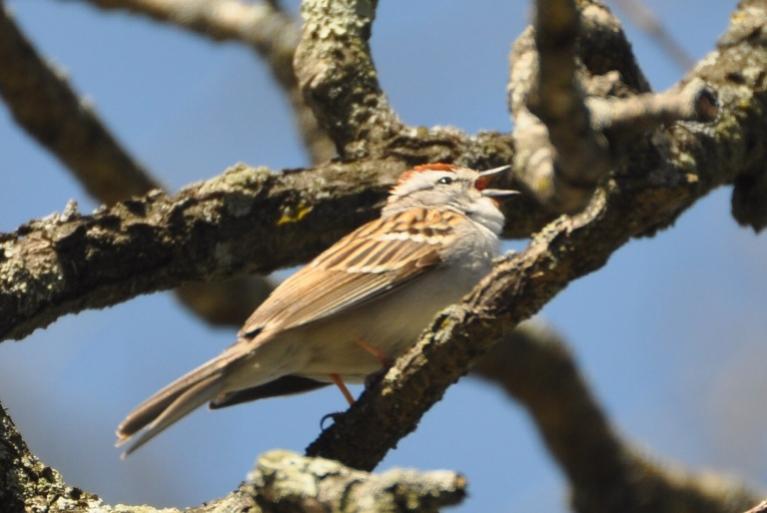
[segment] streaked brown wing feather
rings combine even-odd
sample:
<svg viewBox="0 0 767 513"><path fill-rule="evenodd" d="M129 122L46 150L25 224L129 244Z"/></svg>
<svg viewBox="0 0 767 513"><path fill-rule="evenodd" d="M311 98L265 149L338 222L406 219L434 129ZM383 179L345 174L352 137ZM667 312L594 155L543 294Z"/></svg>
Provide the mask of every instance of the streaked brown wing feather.
<svg viewBox="0 0 767 513"><path fill-rule="evenodd" d="M414 208L389 217L371 221L326 250L305 267L283 282L251 316L240 331L240 335L246 337L263 329L289 329L322 319L376 298L422 275L424 271L441 263L439 252L445 240L455 235L455 225L466 220L462 215L454 211Z"/></svg>

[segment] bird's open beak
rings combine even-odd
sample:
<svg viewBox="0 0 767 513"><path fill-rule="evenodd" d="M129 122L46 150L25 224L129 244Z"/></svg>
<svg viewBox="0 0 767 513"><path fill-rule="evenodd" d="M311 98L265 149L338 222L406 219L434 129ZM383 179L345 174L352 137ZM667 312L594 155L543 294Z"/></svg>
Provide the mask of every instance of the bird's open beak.
<svg viewBox="0 0 767 513"><path fill-rule="evenodd" d="M494 176L507 170L511 167L510 164L498 167L480 172L477 181L477 188L481 191L482 195L489 197L503 197L521 193L516 190L492 189L486 188L486 184L490 181L490 177Z"/></svg>
<svg viewBox="0 0 767 513"><path fill-rule="evenodd" d="M481 191L483 196L492 197L504 197L513 195L520 194L520 191L508 189L509 190L503 189L485 189Z"/></svg>
<svg viewBox="0 0 767 513"><path fill-rule="evenodd" d="M506 165L494 168L480 172L479 175L482 178L492 176L500 173L507 170L512 166L509 165Z"/></svg>

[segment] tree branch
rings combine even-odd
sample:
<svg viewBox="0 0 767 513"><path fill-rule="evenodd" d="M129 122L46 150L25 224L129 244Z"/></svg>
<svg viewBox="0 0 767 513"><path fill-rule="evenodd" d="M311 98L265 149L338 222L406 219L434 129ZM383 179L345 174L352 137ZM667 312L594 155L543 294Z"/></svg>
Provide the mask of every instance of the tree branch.
<svg viewBox="0 0 767 513"><path fill-rule="evenodd" d="M758 500L759 495L742 485L711 473L697 475L671 465L658 463L656 458L646 456L623 439L613 428L588 387L567 347L555 332L537 323L524 323L494 346L473 368L473 374L499 384L510 396L521 402L533 418L550 452L566 474L572 490L572 505L575 512L674 513L735 513L744 510Z"/></svg>
<svg viewBox="0 0 767 513"><path fill-rule="evenodd" d="M56 71L36 50L19 29L0 0L0 62L6 63L0 76L0 93L20 126L59 159L90 195L100 202L110 204L162 188L161 184L119 144L89 105L79 97L61 73ZM183 303L198 316L215 325L227 324L239 326L259 303L268 295L271 287L266 279L258 277L232 279L218 284L188 284L179 288L176 293Z"/></svg>
<svg viewBox="0 0 767 513"><path fill-rule="evenodd" d="M292 64L294 52L300 36L299 30L291 16L271 2L259 3L247 3L240 0L84 0L103 9L127 11L137 15L147 16L159 22L172 24L219 41L239 41L250 45L268 64L272 74L287 96L295 114L300 134L313 163L326 162L335 155L333 144L317 123L313 113L305 104L297 83Z"/></svg>
<svg viewBox="0 0 767 513"><path fill-rule="evenodd" d="M188 513L230 513L234 511L300 513L318 510L330 513L360 513L437 512L439 508L459 503L466 496L466 481L461 475L447 471L423 472L395 469L379 475L352 470L334 461L308 458L285 451L272 451L261 456L245 483L228 495L200 506L182 510ZM66 484L60 473L43 463L31 453L5 410L0 404L0 502L5 513L22 513L32 511L44 511L52 513L118 513L130 510L136 513L182 513L179 509L104 504L98 496ZM349 509L346 504L355 504L355 509Z"/></svg>
<svg viewBox="0 0 767 513"><path fill-rule="evenodd" d="M677 42L673 36L663 25L660 20L646 4L641 0L613 0L625 14L628 19L636 26L647 33L672 59L683 71L691 69L694 64L694 60L686 50Z"/></svg>
<svg viewBox="0 0 767 513"><path fill-rule="evenodd" d="M308 260L346 233L377 214L390 187L406 166L401 160L392 159L328 164L307 171L285 171L278 176L263 168L254 169L243 165L235 166L219 177L188 187L172 198L159 191L105 208L85 217L73 209L22 225L14 234L0 234L0 339L19 338L67 313L111 305L142 293L168 289L190 281L210 280L245 272L263 274ZM545 219L539 210L530 209L530 199L517 198L506 206L509 222L505 228L508 236L525 236ZM464 159L491 157L486 153L461 154L462 145L453 150Z"/></svg>
<svg viewBox="0 0 767 513"><path fill-rule="evenodd" d="M723 99L721 113L713 127L691 124L673 126L646 138L633 137L634 146L618 168L614 179L594 195L587 209L574 217L561 217L537 234L524 252L503 258L461 303L442 312L422 335L417 344L394 364L377 386L370 388L307 449L308 454L337 459L354 468L372 469L400 438L413 431L424 412L440 399L447 387L461 377L500 338L541 307L574 280L604 266L611 254L633 237L646 235L671 224L683 210L714 188L733 181L738 175L767 157L767 125L762 114L767 106L767 85L758 73L742 74L751 78L744 83L730 76L736 70L763 70L767 65L767 42L744 37L737 45L722 44L697 69L697 76L717 89ZM748 11L748 15L733 15L729 33L741 31L743 23L763 29L767 26L767 13L762 3L742 1L739 9Z"/></svg>
<svg viewBox="0 0 767 513"><path fill-rule="evenodd" d="M712 121L717 113L716 94L699 79L661 94L635 94L649 89L632 56L624 61L604 52L606 42L611 41L618 52L631 55L619 23L603 5L585 0L581 12L576 9L574 0L543 0L538 2L535 32L528 30L515 42L511 55L509 102L517 127L515 134L518 149L515 171L527 188L552 210L572 213L584 208L597 185L617 163L613 161L624 154L614 133L619 130L646 131L664 123L687 120Z"/></svg>
<svg viewBox="0 0 767 513"><path fill-rule="evenodd" d="M432 513L444 506L458 504L466 495L466 481L462 476L446 471L422 473L410 470L395 469L376 475L350 469L335 461L318 458L308 458L284 451L271 451L260 458L254 472L247 477L254 489L254 495L265 511L278 511L286 513L302 513L319 510L328 512L383 513L409 512Z"/></svg>
<svg viewBox="0 0 767 513"><path fill-rule="evenodd" d="M556 212L577 212L587 203L607 163L603 135L595 133L591 128L590 114L583 103L584 92L591 96L625 96L649 90L649 86L637 64L618 20L601 3L584 0L579 15L573 15L573 4L569 1L543 5L540 17L542 25L549 10L554 8L553 19L541 27L545 34L558 39L554 43L540 42L546 52L542 63L555 75L546 80L539 71L538 39L544 39L529 28L516 40L510 53L510 71L508 87L508 104L514 118L516 148L514 172L525 188L550 210ZM548 120L548 126L533 112L537 107ZM584 150L595 145L600 147L594 154ZM593 169L589 163L592 158L601 162ZM582 168L587 175L580 178ZM572 160L567 152L576 154ZM550 128L555 133L550 138ZM586 141L581 149L581 139ZM563 161L566 169L559 164Z"/></svg>
<svg viewBox="0 0 767 513"><path fill-rule="evenodd" d="M636 95L621 99L613 98L588 98L587 103L591 115L593 127L597 130L641 130L652 129L662 124L668 124L679 121L690 121L707 122L714 121L718 112L717 98L714 92L698 77L688 83L661 93Z"/></svg>
<svg viewBox="0 0 767 513"><path fill-rule="evenodd" d="M403 131L403 125L391 108L378 82L377 73L370 55L369 41L377 0L302 0L302 14L304 22L302 34L295 56L295 68L304 97L327 132L334 141L339 152L343 157L352 158L373 154L382 141L387 141Z"/></svg>
<svg viewBox="0 0 767 513"><path fill-rule="evenodd" d="M527 106L531 113L538 117L546 126L551 143L556 150L555 166L558 172L558 179L575 188L593 189L598 181L609 172L611 165L606 140L591 128L590 113L584 102L584 96L576 74L576 47L580 26L580 15L574 0L537 0L536 7L534 39L538 57L537 79L527 97ZM586 206L584 201L579 208Z"/></svg>
<svg viewBox="0 0 767 513"><path fill-rule="evenodd" d="M92 196L106 203L112 203L130 196L143 194L158 186L146 170L117 142L86 101L80 99L70 86L62 72L56 70L41 57L17 27L6 7L0 1L0 62L4 71L0 74L0 93L17 123L64 164Z"/></svg>

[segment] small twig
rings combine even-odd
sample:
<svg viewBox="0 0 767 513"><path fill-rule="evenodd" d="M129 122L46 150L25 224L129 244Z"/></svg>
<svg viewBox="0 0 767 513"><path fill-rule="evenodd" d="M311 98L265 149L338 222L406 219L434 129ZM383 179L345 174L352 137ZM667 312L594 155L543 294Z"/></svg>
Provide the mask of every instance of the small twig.
<svg viewBox="0 0 767 513"><path fill-rule="evenodd" d="M589 98L587 103L591 113L593 126L597 130L642 130L653 129L660 125L680 121L692 121L709 122L715 120L718 112L717 94L699 78L694 78L681 89L676 87L662 93L637 95L626 98Z"/></svg>
<svg viewBox="0 0 767 513"><path fill-rule="evenodd" d="M691 69L694 64L694 60L689 54L663 25L657 16L646 6L642 0L613 0L618 7L625 12L626 16L631 22L649 35L672 59L684 72Z"/></svg>
<svg viewBox="0 0 767 513"><path fill-rule="evenodd" d="M712 473L694 474L644 455L621 437L612 427L578 368L570 351L554 331L538 322L523 324L493 347L473 369L473 375L495 382L528 410L549 450L567 475L572 491L573 506L576 512L605 513L619 511L626 513L717 513L742 511L760 495L741 484Z"/></svg>
<svg viewBox="0 0 767 513"><path fill-rule="evenodd" d="M403 131L403 125L390 107L377 79L377 73L370 55L369 40L376 7L376 0L302 0L302 14L304 21L302 36L295 55L295 68L305 99L344 157L358 157L379 153L384 143Z"/></svg>

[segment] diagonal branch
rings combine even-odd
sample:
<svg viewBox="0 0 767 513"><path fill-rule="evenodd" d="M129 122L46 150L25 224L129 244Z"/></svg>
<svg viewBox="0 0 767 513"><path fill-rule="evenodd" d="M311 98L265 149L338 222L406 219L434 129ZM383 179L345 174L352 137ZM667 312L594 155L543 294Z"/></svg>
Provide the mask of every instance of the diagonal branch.
<svg viewBox="0 0 767 513"><path fill-rule="evenodd" d="M682 211L713 189L731 181L767 156L767 128L762 113L767 106L767 86L758 73L749 73L745 83L730 74L740 69L764 70L767 65L767 39L739 38L737 44L729 44L727 34L718 47L696 70L700 78L715 87L723 99L721 112L714 126L691 124L673 126L648 139L634 137L634 148L607 187L597 191L586 210L573 217L561 217L537 234L524 252L503 258L461 303L442 312L424 333L418 343L395 363L378 385L364 392L361 398L307 449L308 454L336 459L356 468L372 469L402 437L415 429L422 415L441 398L446 388L468 371L503 335L530 316L574 280L604 266L611 254L633 237L645 235L670 225ZM767 25L767 10L762 2L741 2L739 9L748 10L748 16L733 15L729 33L741 32L744 24L764 30Z"/></svg>
<svg viewBox="0 0 767 513"><path fill-rule="evenodd" d="M0 74L0 94L20 126L58 158L92 197L105 204L110 204L163 187L117 141L87 102L79 98L64 76L45 61L16 25L0 0L0 63L5 63ZM216 284L187 284L177 290L178 296L185 305L203 319L215 325L225 324L239 325L268 294L271 286L263 277L235 279Z"/></svg>
<svg viewBox="0 0 767 513"><path fill-rule="evenodd" d="M299 29L291 16L280 9L273 2L250 3L240 0L82 0L104 9L127 11L137 15L147 16L159 22L173 24L219 41L241 41L251 46L267 63L274 77L287 96L293 109L301 136L313 162L318 163L326 161L336 155L333 145L319 125L311 110L307 108L298 87L292 65L293 57L299 37Z"/></svg>
<svg viewBox="0 0 767 513"><path fill-rule="evenodd" d="M17 27L6 7L0 1L0 61L3 70L0 74L0 93L17 123L64 164L75 176L92 196L108 204L135 195L143 194L158 186L146 169L124 150L97 116L88 103L77 96L62 73L46 63Z"/></svg>
<svg viewBox="0 0 767 513"><path fill-rule="evenodd" d="M631 22L645 32L669 55L679 68L685 71L691 69L694 64L694 60L690 55L664 26L656 14L645 4L643 0L612 0L626 15Z"/></svg>
<svg viewBox="0 0 767 513"><path fill-rule="evenodd" d="M533 418L549 450L567 475L571 487L573 508L576 512L673 513L714 513L743 511L758 500L759 495L740 484L710 473L694 474L675 466L658 463L656 459L645 455L622 438L611 425L589 388L567 347L553 330L536 323L525 323L493 347L473 368L473 374L499 384L512 397L522 403Z"/></svg>

